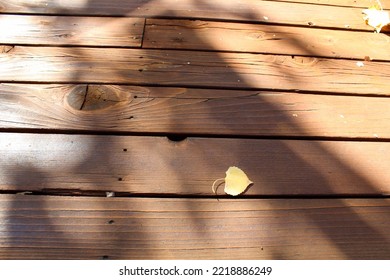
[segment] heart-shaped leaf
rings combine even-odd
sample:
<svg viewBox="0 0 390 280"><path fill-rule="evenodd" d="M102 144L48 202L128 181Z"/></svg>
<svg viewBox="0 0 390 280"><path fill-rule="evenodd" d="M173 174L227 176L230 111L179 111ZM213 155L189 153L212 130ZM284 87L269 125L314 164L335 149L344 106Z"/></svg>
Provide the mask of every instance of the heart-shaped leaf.
<svg viewBox="0 0 390 280"><path fill-rule="evenodd" d="M215 194L217 192L214 190L214 186L215 186L217 182L224 180L225 181L225 185L224 189L225 193L234 196L236 196L244 192L247 188L247 187L253 183L248 177L245 173L244 171L237 167L233 166L234 167L229 167L229 168L226 172L226 177L222 179L217 179L213 184L212 189Z"/></svg>

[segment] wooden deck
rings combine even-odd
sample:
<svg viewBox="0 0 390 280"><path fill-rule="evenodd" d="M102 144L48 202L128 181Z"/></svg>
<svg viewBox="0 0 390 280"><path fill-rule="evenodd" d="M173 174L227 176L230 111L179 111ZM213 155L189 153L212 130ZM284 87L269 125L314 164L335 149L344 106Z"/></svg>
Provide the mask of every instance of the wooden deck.
<svg viewBox="0 0 390 280"><path fill-rule="evenodd" d="M364 23L361 11L371 5L371 1L335 0L203 0L68 0L0 0L0 259L390 259L390 36L385 33L376 34ZM214 180L223 177L229 166L239 166L254 183L244 194L234 197L224 195L222 186L215 197L211 189ZM390 9L390 1L382 1L384 8Z"/></svg>

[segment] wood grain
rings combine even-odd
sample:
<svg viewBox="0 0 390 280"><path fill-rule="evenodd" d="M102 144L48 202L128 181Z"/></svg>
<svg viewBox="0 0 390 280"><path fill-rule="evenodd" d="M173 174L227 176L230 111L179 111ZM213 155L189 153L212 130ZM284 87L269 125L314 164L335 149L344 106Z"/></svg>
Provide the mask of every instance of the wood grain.
<svg viewBox="0 0 390 280"><path fill-rule="evenodd" d="M365 1L347 0L272 0L275 1L279 1L295 3L307 3L320 5L339 6L341 7L346 6L356 7L367 8L367 5L371 5L376 3L374 2L376 1L370 2L368 0L366 4ZM387 8L385 7L384 7L382 8Z"/></svg>
<svg viewBox="0 0 390 280"><path fill-rule="evenodd" d="M0 15L0 42L4 44L60 45L79 46L91 46L95 45L100 46L139 47L141 46L144 24L144 19L126 18L112 18L106 17L102 18L94 17L75 17L53 16L42 16Z"/></svg>
<svg viewBox="0 0 390 280"><path fill-rule="evenodd" d="M0 245L0 259L179 259L390 259L390 246L388 217L390 213L390 203L389 199L327 200L249 200L180 199L138 198L107 198L45 197L14 195L0 195L0 234L2 241Z"/></svg>
<svg viewBox="0 0 390 280"><path fill-rule="evenodd" d="M84 132L98 131L111 132L126 132L150 134L225 135L229 136L233 135L250 136L338 137L384 139L390 139L388 97L340 96L257 91L222 90L104 85L67 85L51 84L47 85L17 84L0 84L0 129L25 129L68 130Z"/></svg>
<svg viewBox="0 0 390 280"><path fill-rule="evenodd" d="M281 26L200 21L148 19L146 22L145 35L143 47L150 48L186 49L197 50L230 51L262 53L329 57L363 59L367 58L374 60L390 60L390 54L386 51L390 46L390 41L387 35L364 32L352 32L344 30L334 30L311 28L287 27Z"/></svg>
<svg viewBox="0 0 390 280"><path fill-rule="evenodd" d="M0 65L0 259L390 259L390 180L389 82L390 70L387 34L375 34L364 22L361 12L366 4L352 0L231 0L196 1L188 0L90 0L86 1L30 0L0 0ZM233 198L224 194L222 184L214 195L211 188L216 179L223 178L229 166L239 166L254 183L241 195Z"/></svg>
<svg viewBox="0 0 390 280"><path fill-rule="evenodd" d="M193 51L121 49L108 48L104 49L90 48L28 47L17 46L0 54L0 82L19 82L110 83L146 85L185 86L228 88L295 90L372 95L388 95L388 81L390 74L390 64L383 62L367 62L362 66L351 60L282 56L242 53L220 53Z"/></svg>
<svg viewBox="0 0 390 280"><path fill-rule="evenodd" d="M357 1L340 1L332 3L321 1L311 0L306 3L289 3L285 1L233 0L228 1L222 0L205 1L177 0L135 0L131 1L123 0L108 1L104 0L94 0L87 3L80 1L63 1L59 2L54 0L41 1L37 0L2 0L0 4L0 12L6 13L47 14L90 15L148 17L160 17L227 20L295 25L324 27L348 29L374 30L365 24L361 14L362 8L347 7Z"/></svg>
<svg viewBox="0 0 390 280"><path fill-rule="evenodd" d="M243 196L260 195L329 195L333 196L348 195L390 195L389 157L390 143L384 142L316 141L290 140L264 140L209 138L189 138L180 142L171 141L164 137L83 135L27 134L10 133L1 133L0 138L0 190L21 192L26 191L75 192L112 192L154 195L214 195L211 189L214 180L225 177L225 172L229 166L237 166L243 169L254 183ZM217 194L223 195L222 185Z"/></svg>

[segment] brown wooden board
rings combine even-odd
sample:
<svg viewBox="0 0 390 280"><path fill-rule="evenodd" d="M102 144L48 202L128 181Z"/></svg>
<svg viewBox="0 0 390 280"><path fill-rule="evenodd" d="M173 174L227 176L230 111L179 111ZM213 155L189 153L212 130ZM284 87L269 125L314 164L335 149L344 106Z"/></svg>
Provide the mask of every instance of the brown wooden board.
<svg viewBox="0 0 390 280"><path fill-rule="evenodd" d="M146 21L145 36L142 47L149 48L159 48L224 51L231 51L293 55L316 56L327 57L381 60L390 60L389 48L390 42L388 35L364 32L354 32L343 30L334 30L311 28L278 26L270 25L248 24L219 22L175 20L149 19Z"/></svg>
<svg viewBox="0 0 390 280"><path fill-rule="evenodd" d="M349 60L268 55L244 53L223 53L192 51L123 49L109 48L80 48L3 46L0 56L0 82L19 82L110 83L146 85L185 86L228 88L291 90L316 91L371 95L388 95L388 81L390 74L390 64L383 62L365 62Z"/></svg>
<svg viewBox="0 0 390 280"><path fill-rule="evenodd" d="M337 137L384 139L390 139L389 97L340 96L258 91L220 90L180 88L145 87L104 85L68 85L50 84L46 85L26 84L0 84L0 129L25 129L68 130L84 132L96 131L113 132L125 132L151 134L224 135L256 136Z"/></svg>
<svg viewBox="0 0 390 280"><path fill-rule="evenodd" d="M259 195L324 195L328 196L353 195L390 195L389 157L390 143L383 142L314 141L292 140L277 140L188 138L179 142L170 140L165 137L32 134L3 133L0 136L0 189L6 191L42 191L99 192L103 194L110 191L123 193L169 195L199 195L214 196L211 186L216 179L223 178L229 166L237 166L244 170L254 184L248 188L244 196ZM216 192L223 196L223 184Z"/></svg>
<svg viewBox="0 0 390 280"><path fill-rule="evenodd" d="M361 1L353 0L270 0L278 2L280 1L284 2L299 3L307 3L319 5L330 6L338 6L343 7L347 6L356 7L366 8L374 5L378 2L375 0L365 0ZM386 8L387 5L384 5L383 8ZM379 2L385 2L383 0Z"/></svg>
<svg viewBox="0 0 390 280"><path fill-rule="evenodd" d="M42 16L0 15L0 42L4 44L21 44L44 45L55 45L98 46L141 47L144 24L144 19L126 18L117 18L79 17Z"/></svg>
<svg viewBox="0 0 390 280"><path fill-rule="evenodd" d="M390 212L390 201L386 199L299 200L248 200L184 199L138 198L94 198L9 195L0 195L0 259L7 259L390 259L390 224L388 220Z"/></svg>
<svg viewBox="0 0 390 280"><path fill-rule="evenodd" d="M350 58L363 59L367 57L371 59L388 60L390 56L385 50L389 47L389 41L387 35L368 32L356 32L310 28L252 24L181 20L148 19L145 31L146 35L142 47L151 48L199 49L206 50L233 51L263 53ZM36 16L25 15L1 15L0 20L0 42L4 44L60 45L79 46L93 46L140 47L144 28L144 19L121 17L117 18L111 17Z"/></svg>
<svg viewBox="0 0 390 280"><path fill-rule="evenodd" d="M348 29L374 30L366 25L361 14L363 8L348 7L348 3L340 5L340 1L335 6L331 4L317 5L317 1L313 0L306 4L289 3L285 1L233 0L228 1L222 0L213 0L201 1L183 0L179 1L173 0L138 0L134 1L122 0L109 1L103 0L77 1L60 1L50 0L46 1L32 0L21 1L17 0L2 0L0 4L0 12L4 13L49 14L84 15L128 16L147 17L160 17L227 20L285 24L292 25L313 26Z"/></svg>

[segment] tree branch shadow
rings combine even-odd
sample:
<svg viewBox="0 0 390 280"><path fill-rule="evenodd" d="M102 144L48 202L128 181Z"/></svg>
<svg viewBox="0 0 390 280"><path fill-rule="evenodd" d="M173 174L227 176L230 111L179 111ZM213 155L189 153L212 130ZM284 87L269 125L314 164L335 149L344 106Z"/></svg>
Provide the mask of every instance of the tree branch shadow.
<svg viewBox="0 0 390 280"><path fill-rule="evenodd" d="M375 251L390 252L390 244L389 237L380 232L361 217L342 200L336 200L335 208L342 208L343 214L333 220L344 224L345 230L342 235L330 225L326 224L326 220L321 219L321 211L317 209L298 213L302 218L306 219L323 233L340 252L348 259L370 258ZM253 174L261 174L263 179L262 184L274 185L276 189L281 188L268 175L270 170L280 170L281 176L289 177L290 164L297 166L302 170L306 170L307 174L303 174L300 184L309 179L318 183L316 190L320 193L333 193L337 196L327 178L324 174L327 170L318 170L317 163L308 161L300 155L302 151L289 146L285 141L275 140L273 146L275 150L282 151L286 158L290 158L291 162L272 161L266 163L262 166L250 166L246 160L242 158L242 151L248 151L248 146L235 141L235 150L225 151L229 154L226 168L231 165L237 165L248 171L248 175ZM105 151L99 146L101 134L93 137L88 144L88 151L82 159L68 172L70 176L82 169L84 173L84 181L93 182L99 173L112 174L113 182L119 178L123 179L127 174L118 173L111 163L117 160L108 151L115 149L126 149L108 137L111 148ZM312 148L319 154L323 154L329 162L329 166L335 166L343 172L345 181L350 184L358 181L360 186L364 186L363 192L370 193L377 193L378 189L371 181L337 155L327 149L323 143L311 142ZM258 90L263 90L246 76L235 71L230 60L220 54L211 45L212 55L208 54L212 59L212 65L219 65L211 75L219 75L222 79L227 77L232 81L240 81L240 88ZM25 177L12 177L15 186L28 186L31 182L31 174L35 185L41 185L48 189L55 187L48 179L52 176L26 162L19 167L19 173L25 174ZM187 202L187 207L192 223L195 235L203 239L211 239L215 238L212 232L207 231L207 226L196 198ZM89 8L101 7L100 11L104 14L107 1L99 0L89 0L79 9L78 13L87 13ZM295 73L293 68L286 67L279 69L280 75L289 77L298 89L301 83L299 74ZM304 128L290 116L283 116L283 122L294 130L304 134ZM213 157L202 158L196 156L194 165L199 166L219 165ZM266 103L270 110L280 110L278 104L271 103L262 97L261 92L250 102L261 102ZM290 259L295 255L276 249L269 254L275 259ZM186 176L182 174L175 174L176 180L182 182L182 192L187 194L189 185L186 181ZM224 127L229 127L235 116L212 120ZM175 160L178 155L173 153L170 158L162 159L175 173ZM213 107L218 101L204 103L204 110L209 116L213 116ZM63 248L71 245L67 243L66 236L59 232L57 244ZM92 130L101 127L100 123L90 115L87 124ZM83 73L73 71L71 80L85 83ZM73 48L69 50L72 56L81 57L86 55L81 48ZM118 237L113 246L119 253L126 245ZM154 258L153 248L148 248L148 244L144 246L145 258ZM143 71L140 75L144 80L140 86L155 83L148 81L148 71ZM57 231L49 217L44 226L47 231ZM177 132L185 129L172 118L171 128ZM290 38L298 48L305 49L307 45L295 38ZM148 50L139 49L143 56L151 60L155 59ZM137 1L137 9L142 8L141 4L146 5L153 5L154 1ZM147 240L147 233L133 235L135 240ZM363 251L372 246L372 252L360 251L356 249L351 249L351 246L356 248L356 244L362 245ZM94 69L97 58L92 57L86 68ZM162 76L161 85L177 87L179 85L164 80ZM116 258L132 258L126 252L117 254ZM199 6L212 8L207 1L199 1ZM172 11L161 12L160 17L172 16ZM256 21L255 14L247 14L246 18L252 21ZM259 248L267 246L257 239L255 246ZM123 181L124 189L131 188L131 182ZM129 78L131 84L132 79L118 72L116 74L124 79ZM224 67L232 70L228 73L218 71ZM123 14L131 15L134 11L128 8ZM313 58L319 56L311 50L307 50ZM264 257L265 252L259 249L259 259ZM18 244L21 239L16 237L11 243ZM175 112L165 112L168 117L174 116ZM128 151L129 164L131 165L131 151ZM370 236L370 239L359 239L359 236ZM194 37L199 36L195 30L190 35ZM178 70L177 75L179 81L182 74ZM306 248L311 245L303 244L297 244ZM293 217L293 213L281 223ZM107 192L112 191L107 183ZM108 212L106 220L111 221ZM207 88L213 86L205 82ZM292 186L299 191L299 186ZM36 208L45 209L43 205ZM234 259L233 255L225 257ZM77 252L82 256L84 251ZM153 153L159 153L156 148ZM162 191L159 195L164 195L162 186ZM197 79L202 80L201 74ZM49 211L46 216L51 217ZM260 158L262 155L253 155ZM279 29L276 25L275 32ZM220 170L223 175L225 170ZM351 239L350 243L344 242ZM193 63L190 67L196 67Z"/></svg>

